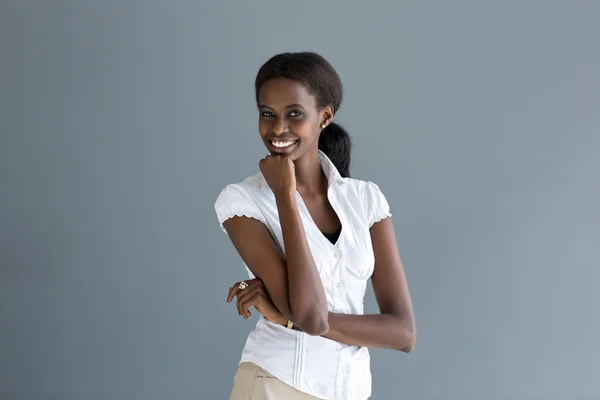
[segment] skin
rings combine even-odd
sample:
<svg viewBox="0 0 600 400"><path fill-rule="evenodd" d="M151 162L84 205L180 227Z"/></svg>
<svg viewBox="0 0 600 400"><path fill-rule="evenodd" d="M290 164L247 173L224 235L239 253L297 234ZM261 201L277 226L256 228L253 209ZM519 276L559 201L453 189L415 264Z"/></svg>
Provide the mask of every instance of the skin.
<svg viewBox="0 0 600 400"><path fill-rule="evenodd" d="M387 218L373 225L370 230L375 256L375 270L371 278L380 314L370 315L347 315L328 312L324 289L309 248L296 203L296 193L300 194L317 226L323 232L335 232L341 225L327 197L327 180L321 170L318 158L318 139L322 129L333 120L333 107L318 108L315 99L301 83L286 79L274 79L263 84L259 94L259 131L262 139L271 154L259 162L260 168L275 196L282 228L286 257L282 254L265 226L259 221L244 217L234 217L223 223L233 244L246 264L258 279L244 281L249 285L241 291L237 282L229 291L228 302L237 297L238 313L247 319L250 315L249 307L254 307L271 322L285 325L289 319L300 329L311 335L320 335L339 342L351 345L394 349L409 352L414 348L416 339L415 319L406 279L398 249L391 219ZM295 141L294 145L282 151L272 145L272 140Z"/></svg>

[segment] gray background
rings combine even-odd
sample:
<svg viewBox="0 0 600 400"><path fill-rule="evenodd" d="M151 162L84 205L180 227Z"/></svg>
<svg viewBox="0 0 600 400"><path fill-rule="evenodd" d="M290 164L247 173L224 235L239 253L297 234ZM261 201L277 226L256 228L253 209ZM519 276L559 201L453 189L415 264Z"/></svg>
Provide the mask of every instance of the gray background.
<svg viewBox="0 0 600 400"><path fill-rule="evenodd" d="M258 171L257 162L266 152L259 140L252 92L254 75L262 62L279 51L311 50L322 53L338 69L347 90L339 119L355 137L353 176L377 182L389 199L416 312L419 337L414 354L373 350L374 399L600 399L599 253L600 233L600 131L600 1L460 1L346 2L214 1L0 1L0 399L226 399L246 335L257 318L245 322L225 300L228 286L245 275L239 258L218 225L212 206L221 188ZM366 311L376 312L373 294L368 293Z"/></svg>

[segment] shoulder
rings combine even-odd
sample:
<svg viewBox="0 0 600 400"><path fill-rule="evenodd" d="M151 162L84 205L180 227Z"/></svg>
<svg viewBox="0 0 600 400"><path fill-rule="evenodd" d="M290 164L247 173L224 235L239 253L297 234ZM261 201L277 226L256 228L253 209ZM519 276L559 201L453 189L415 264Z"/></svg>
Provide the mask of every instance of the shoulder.
<svg viewBox="0 0 600 400"><path fill-rule="evenodd" d="M366 217L369 227L375 223L387 217L391 216L389 205L385 196L379 186L376 182L350 178L343 178L344 182L344 193L349 200L358 202Z"/></svg>
<svg viewBox="0 0 600 400"><path fill-rule="evenodd" d="M342 178L344 184L348 189L350 193L356 194L362 198L365 196L383 196L382 192L378 185L372 181L363 180L352 178Z"/></svg>
<svg viewBox="0 0 600 400"><path fill-rule="evenodd" d="M252 197L255 193L256 190L260 189L261 183L261 173L248 177L242 181L228 184L222 189L217 197L217 203L229 200L233 196L248 196Z"/></svg>
<svg viewBox="0 0 600 400"><path fill-rule="evenodd" d="M260 220L261 222L266 223L265 219L257 204L257 200L260 195L260 190L261 174L257 174L249 177L238 183L230 183L223 188L218 195L214 205L215 211L222 227L223 222L228 219L235 216L245 216Z"/></svg>

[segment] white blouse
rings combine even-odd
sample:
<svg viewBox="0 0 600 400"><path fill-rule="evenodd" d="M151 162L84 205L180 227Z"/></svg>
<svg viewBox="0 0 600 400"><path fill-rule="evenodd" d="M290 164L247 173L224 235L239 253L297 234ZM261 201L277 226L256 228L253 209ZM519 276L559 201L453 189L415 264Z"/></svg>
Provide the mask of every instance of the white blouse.
<svg viewBox="0 0 600 400"><path fill-rule="evenodd" d="M347 314L363 314L363 300L367 283L373 272L375 260L369 229L374 223L391 216L388 203L375 183L348 178L343 178L326 155L319 151L321 167L329 182L328 197L342 224L342 231L336 243L332 244L321 232L312 219L300 195L296 193L298 206L310 249L324 286L329 312ZM320 336L313 336L272 323L260 317L257 325L249 334L240 362L253 362L287 384L301 391L322 399L364 400L371 395L370 355L367 348L342 344ZM219 223L224 231L223 222L234 216L247 216L261 221L269 230L280 249L284 250L281 227L274 195L263 176L259 173L239 183L226 186L216 200L215 207ZM246 266L250 279L255 277Z"/></svg>

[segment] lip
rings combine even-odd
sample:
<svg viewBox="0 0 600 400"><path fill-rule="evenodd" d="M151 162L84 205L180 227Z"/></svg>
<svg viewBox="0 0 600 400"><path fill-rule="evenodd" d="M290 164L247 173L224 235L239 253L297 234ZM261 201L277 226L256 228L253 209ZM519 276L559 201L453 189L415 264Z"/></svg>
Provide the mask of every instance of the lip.
<svg viewBox="0 0 600 400"><path fill-rule="evenodd" d="M289 146L282 148L276 147L272 144L270 139L266 139L268 149L273 153L284 154L290 153L291 152L297 147L299 140L297 139L286 139L278 138L277 142L278 141L292 141L296 142Z"/></svg>

